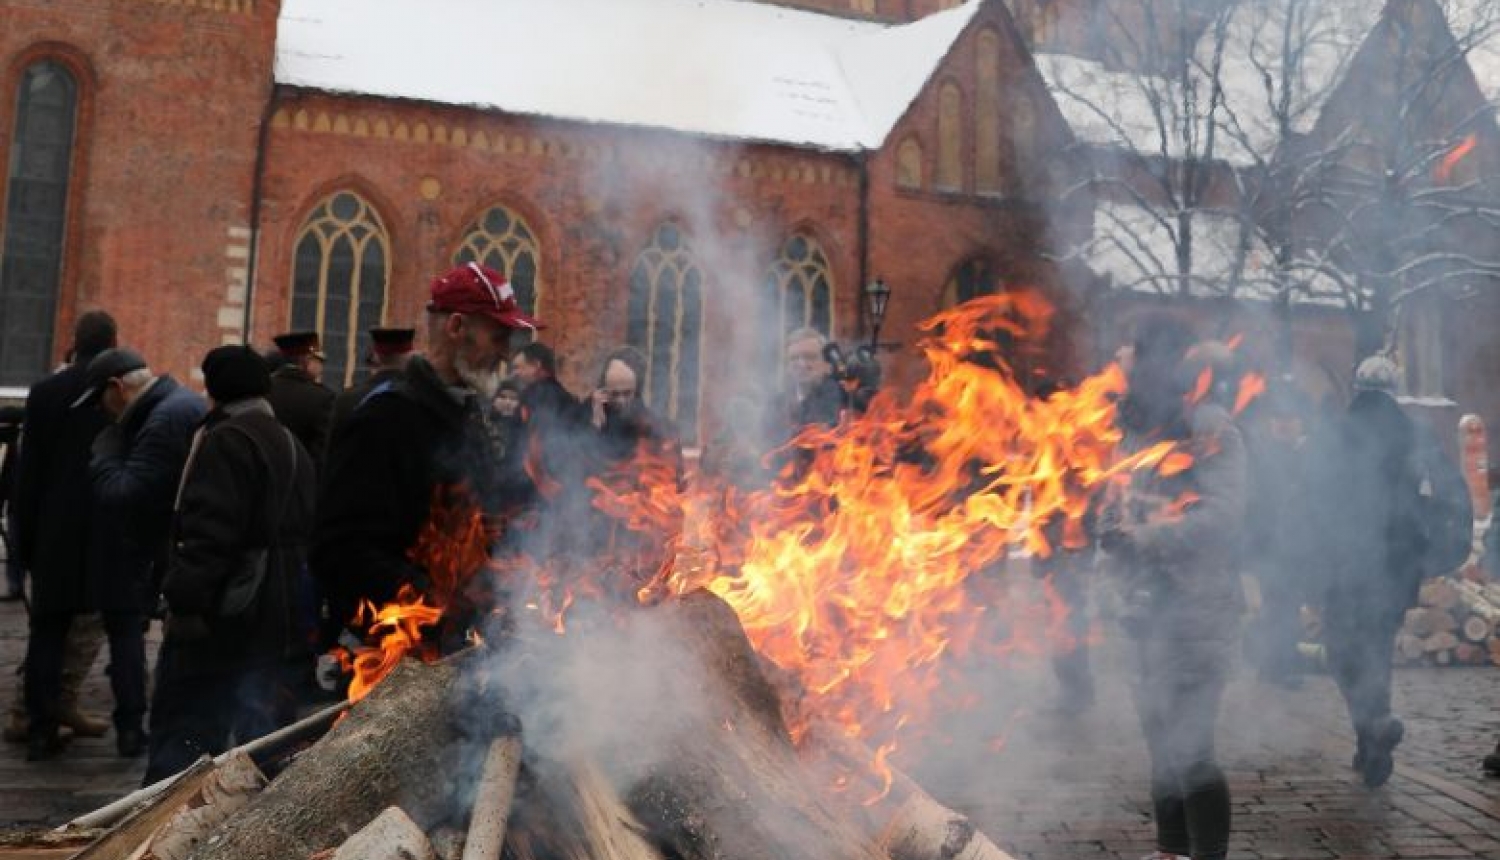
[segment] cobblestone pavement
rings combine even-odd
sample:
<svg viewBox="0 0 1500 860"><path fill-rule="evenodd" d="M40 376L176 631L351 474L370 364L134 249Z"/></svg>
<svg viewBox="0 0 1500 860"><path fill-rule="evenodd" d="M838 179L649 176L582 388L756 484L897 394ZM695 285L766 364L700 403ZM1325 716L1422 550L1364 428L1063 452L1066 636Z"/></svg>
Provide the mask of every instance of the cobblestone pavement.
<svg viewBox="0 0 1500 860"><path fill-rule="evenodd" d="M1482 776L1477 763L1500 736L1500 669L1401 670L1397 675L1397 709L1408 725L1407 740L1398 750L1398 770L1388 786L1373 792L1362 787L1349 767L1353 741L1336 690L1326 677L1311 677L1300 691L1290 692L1239 678L1230 686L1220 726L1221 759L1230 774L1235 810L1233 857L1269 860L1357 860L1361 858L1500 858L1500 781ZM1004 745L965 745L934 753L911 771L937 797L971 815L978 825L1019 858L1043 860L1097 860L1139 857L1153 849L1146 791L1146 759L1120 668L1107 664L1101 673L1099 702L1087 714L1051 715L1042 708L1052 691L1045 673L993 678L986 695L1025 705L1019 715L989 733L1004 736ZM23 747L7 743L0 751L0 827L57 823L122 795L138 785L144 763L115 757L112 737L78 740L56 761L40 765L25 763ZM0 604L0 671L9 686L24 647L25 616L19 604ZM85 694L95 711L107 711L110 694L98 666Z"/></svg>

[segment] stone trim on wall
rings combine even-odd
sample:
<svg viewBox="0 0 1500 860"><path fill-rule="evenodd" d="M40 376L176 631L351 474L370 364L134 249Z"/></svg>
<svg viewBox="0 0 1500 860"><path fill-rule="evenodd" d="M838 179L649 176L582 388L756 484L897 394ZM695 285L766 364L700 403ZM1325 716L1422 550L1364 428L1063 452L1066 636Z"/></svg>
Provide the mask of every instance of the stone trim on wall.
<svg viewBox="0 0 1500 860"><path fill-rule="evenodd" d="M582 144L530 134L489 131L440 122L392 120L317 109L280 107L272 117L273 129L469 149L500 155L555 158L596 162L618 159L618 145L603 142ZM654 166L678 168L696 167L706 172L777 183L858 187L858 171L806 159L789 164L780 159L720 156L712 153L688 157L672 151L649 151L634 156Z"/></svg>
<svg viewBox="0 0 1500 860"><path fill-rule="evenodd" d="M146 0L154 5L187 7L227 13L231 14L250 15L254 13L256 0Z"/></svg>

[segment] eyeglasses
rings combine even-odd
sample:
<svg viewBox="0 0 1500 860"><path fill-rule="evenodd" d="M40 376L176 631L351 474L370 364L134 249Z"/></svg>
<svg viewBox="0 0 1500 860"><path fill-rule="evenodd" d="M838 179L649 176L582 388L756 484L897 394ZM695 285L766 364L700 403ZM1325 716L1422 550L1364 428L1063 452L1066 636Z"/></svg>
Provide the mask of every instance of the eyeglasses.
<svg viewBox="0 0 1500 860"><path fill-rule="evenodd" d="M605 395L609 401L617 403L627 403L633 400L636 395L636 389L631 388L629 389L605 389Z"/></svg>
<svg viewBox="0 0 1500 860"><path fill-rule="evenodd" d="M815 351L810 352L793 352L789 353L787 359L788 363L816 364L823 360L821 352Z"/></svg>

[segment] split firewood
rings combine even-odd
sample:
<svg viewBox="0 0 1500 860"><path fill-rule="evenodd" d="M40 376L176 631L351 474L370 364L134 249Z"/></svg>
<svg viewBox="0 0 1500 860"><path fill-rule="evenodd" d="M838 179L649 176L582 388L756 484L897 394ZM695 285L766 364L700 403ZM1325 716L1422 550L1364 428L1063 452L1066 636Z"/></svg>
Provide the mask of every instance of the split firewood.
<svg viewBox="0 0 1500 860"><path fill-rule="evenodd" d="M1400 661L1405 665L1411 665L1421 660L1425 653L1423 645L1423 640L1409 633L1404 632L1397 634L1395 650Z"/></svg>
<svg viewBox="0 0 1500 860"><path fill-rule="evenodd" d="M266 779L248 756L240 752L215 769L187 801L157 832L131 860L186 860L197 846L203 843L217 827L249 802L266 784Z"/></svg>
<svg viewBox="0 0 1500 860"><path fill-rule="evenodd" d="M1457 629L1458 623L1448 611L1429 607L1415 607L1407 611L1404 627L1415 636L1425 639L1441 633L1451 633Z"/></svg>
<svg viewBox="0 0 1500 860"><path fill-rule="evenodd" d="M74 860L116 860L129 856L140 848L195 795L216 769L214 763L205 755L175 778L170 786L141 802L116 826L77 855Z"/></svg>
<svg viewBox="0 0 1500 860"><path fill-rule="evenodd" d="M293 724L216 756L211 763L222 764L241 752L258 766L265 766L289 755L303 744L321 736L348 707L348 703L339 703L309 716ZM175 786L184 774L177 774L142 788L101 808L74 819L57 829L59 833L112 826L168 789Z"/></svg>
<svg viewBox="0 0 1500 860"><path fill-rule="evenodd" d="M732 609L716 596L701 591L651 609L673 629L684 650L700 659L704 671L691 678L672 678L685 684L680 694L666 699L711 703L701 708L666 708L660 719L677 746L671 762L634 760L631 750L619 750L615 761L601 762L614 785L626 786L624 801L646 826L654 843L685 860L799 860L810 856L825 860L883 860L875 844L837 812L797 757L782 719L778 698L760 670L757 659Z"/></svg>
<svg viewBox="0 0 1500 860"><path fill-rule="evenodd" d="M495 739L489 747L475 794L468 833L464 845L462 860L500 860L521 762L522 746L520 737L509 736Z"/></svg>
<svg viewBox="0 0 1500 860"><path fill-rule="evenodd" d="M1490 638L1487 644L1490 656L1490 663L1496 665L1500 665L1500 636Z"/></svg>
<svg viewBox="0 0 1500 860"><path fill-rule="evenodd" d="M392 805L345 841L333 854L331 860L439 860L423 831L398 807Z"/></svg>
<svg viewBox="0 0 1500 860"><path fill-rule="evenodd" d="M193 855L194 860L281 860L309 856L320 849L340 845L388 807L398 804L420 827L433 825L445 811L457 762L463 753L463 739L449 714L453 688L468 651L433 665L404 661L319 742L303 753L262 792L221 827L213 840Z"/></svg>
<svg viewBox="0 0 1500 860"><path fill-rule="evenodd" d="M1423 639L1423 650L1431 656L1443 652L1450 651L1460 643L1456 635L1450 632L1440 632Z"/></svg>
<svg viewBox="0 0 1500 860"><path fill-rule="evenodd" d="M1457 606L1459 599L1458 592L1452 581L1445 577L1439 577L1427 581L1421 586L1419 601L1422 606L1446 610L1450 610Z"/></svg>
<svg viewBox="0 0 1500 860"><path fill-rule="evenodd" d="M1489 652L1483 645L1465 642L1458 645L1454 650L1455 661L1462 665L1483 665L1488 661Z"/></svg>
<svg viewBox="0 0 1500 860"><path fill-rule="evenodd" d="M1433 654L1433 659L1435 664L1441 666L1448 666L1453 664L1455 660L1455 654L1453 649L1439 650Z"/></svg>
<svg viewBox="0 0 1500 860"><path fill-rule="evenodd" d="M588 761L552 765L540 773L524 797L518 798L507 837L507 855L519 860L661 860L661 855L645 838L645 830L598 767Z"/></svg>
<svg viewBox="0 0 1500 860"><path fill-rule="evenodd" d="M886 763L876 765L876 755L863 744L824 724L811 729L800 745L804 756L823 765L823 769L849 778L842 794L849 799L849 814L857 820L865 820L873 827L879 843L892 860L1013 860L1012 856L998 847L965 816L940 804L908 776Z"/></svg>

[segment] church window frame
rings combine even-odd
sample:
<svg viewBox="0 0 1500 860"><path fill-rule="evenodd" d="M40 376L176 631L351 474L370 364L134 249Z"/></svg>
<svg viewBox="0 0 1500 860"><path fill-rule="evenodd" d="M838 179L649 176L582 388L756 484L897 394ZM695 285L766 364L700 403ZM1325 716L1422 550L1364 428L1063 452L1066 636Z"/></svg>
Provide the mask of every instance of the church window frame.
<svg viewBox="0 0 1500 860"><path fill-rule="evenodd" d="M639 397L658 415L673 422L684 445L696 444L701 403L701 368L706 274L692 248L688 233L678 221L666 220L657 226L635 260L630 271L626 315L626 342L646 356L645 379L637 381Z"/></svg>
<svg viewBox="0 0 1500 860"><path fill-rule="evenodd" d="M811 231L799 230L788 236L766 273L766 287L772 318L780 322L777 344L779 361L784 361L786 336L789 332L804 328L812 328L831 338L836 326L835 291L833 272L828 256L822 245Z"/></svg>
<svg viewBox="0 0 1500 860"><path fill-rule="evenodd" d="M392 252L390 235L376 207L359 191L346 187L330 192L309 209L294 239L289 314L292 330L314 330L319 332L326 357L323 380L345 386L363 377L365 371L361 348L367 329L384 325L388 311Z"/></svg>
<svg viewBox="0 0 1500 860"><path fill-rule="evenodd" d="M3 175L0 224L0 386L23 387L45 375L53 363L56 331L63 300L70 246L74 245L71 224L80 191L81 150L85 142L85 111L88 77L65 57L46 51L24 59L6 89L12 110L3 126L6 171Z"/></svg>

